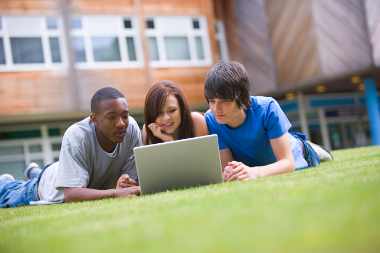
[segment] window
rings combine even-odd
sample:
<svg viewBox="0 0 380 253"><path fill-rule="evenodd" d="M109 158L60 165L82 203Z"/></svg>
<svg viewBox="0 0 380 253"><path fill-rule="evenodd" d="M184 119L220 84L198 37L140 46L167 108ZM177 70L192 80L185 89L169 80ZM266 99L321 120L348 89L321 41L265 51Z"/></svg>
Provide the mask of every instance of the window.
<svg viewBox="0 0 380 253"><path fill-rule="evenodd" d="M3 39L4 38L0 37L0 65L5 65L5 59L4 48Z"/></svg>
<svg viewBox="0 0 380 253"><path fill-rule="evenodd" d="M64 56L62 49L66 48L63 45L63 38L60 18L52 16L47 17L43 16L34 16L30 15L20 16L7 15L7 16L0 16L0 71L13 71L36 70L43 70L55 68L63 68Z"/></svg>
<svg viewBox="0 0 380 253"><path fill-rule="evenodd" d="M216 38L220 56L221 60L225 61L225 62L229 61L228 49L225 34L224 25L222 21L216 21L216 32L215 38Z"/></svg>
<svg viewBox="0 0 380 253"><path fill-rule="evenodd" d="M90 16L75 16L70 19L72 43L77 68L117 68L140 67L143 65L141 54L142 55L138 33L137 23L133 17L109 16L92 15Z"/></svg>
<svg viewBox="0 0 380 253"><path fill-rule="evenodd" d="M36 125L31 125L7 126L3 127L0 133L0 175L6 173L12 174L16 179L27 180L23 174L23 170L29 163L34 162L38 164L42 170L45 166L59 159L62 138L65 131L73 122L67 121L69 122L52 123L41 125L38 129Z"/></svg>
<svg viewBox="0 0 380 253"><path fill-rule="evenodd" d="M212 64L211 53L207 28L206 19L203 17L167 16L160 16L158 17L148 17L146 20L146 27L145 34L147 38L150 62L150 67L173 67L196 66L207 66Z"/></svg>
<svg viewBox="0 0 380 253"><path fill-rule="evenodd" d="M124 19L124 28L129 29L127 28L132 28L132 23L130 19Z"/></svg>

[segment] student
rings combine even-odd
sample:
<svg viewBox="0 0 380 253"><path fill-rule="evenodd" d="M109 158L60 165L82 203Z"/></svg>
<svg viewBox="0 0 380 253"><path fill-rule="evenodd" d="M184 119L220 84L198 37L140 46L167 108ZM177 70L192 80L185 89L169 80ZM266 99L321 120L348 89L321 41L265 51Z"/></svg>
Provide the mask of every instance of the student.
<svg viewBox="0 0 380 253"><path fill-rule="evenodd" d="M137 175L133 148L141 145L141 136L139 128L134 119L129 116L128 104L123 94L110 86L97 91L92 98L91 103L92 115L68 128L63 137L62 146L60 153L59 161L48 166L42 171L36 163L32 163L23 170L29 181L14 180L12 176L7 174L0 176L0 207L15 207L21 205L51 204L55 203L85 201L116 197L130 197L140 194L140 188L136 184Z"/></svg>
<svg viewBox="0 0 380 253"><path fill-rule="evenodd" d="M241 63L219 61L208 73L206 77L204 93L210 108L204 115L211 135L217 133L224 181L237 180L246 180L283 173L291 172L295 170L319 165L320 161L328 161L332 160L331 154L317 145L304 140L304 135L298 134L289 134L288 131L291 125L278 103L272 97L250 96L250 86L248 74Z"/></svg>
<svg viewBox="0 0 380 253"><path fill-rule="evenodd" d="M175 82L164 80L152 86L147 95L145 102L144 114L143 139L144 145L152 144L206 135L208 134L208 130L206 122L203 116L199 113L195 112L191 112L188 102L182 90Z"/></svg>

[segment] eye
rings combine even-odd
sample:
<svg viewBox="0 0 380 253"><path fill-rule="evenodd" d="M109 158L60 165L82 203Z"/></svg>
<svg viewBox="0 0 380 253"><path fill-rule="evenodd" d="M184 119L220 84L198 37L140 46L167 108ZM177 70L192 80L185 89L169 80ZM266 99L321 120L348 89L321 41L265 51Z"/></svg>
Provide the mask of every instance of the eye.
<svg viewBox="0 0 380 253"><path fill-rule="evenodd" d="M170 113L172 113L176 111L176 109L173 109L169 110Z"/></svg>
<svg viewBox="0 0 380 253"><path fill-rule="evenodd" d="M116 119L114 118L116 117L112 116L107 118L110 120Z"/></svg>
<svg viewBox="0 0 380 253"><path fill-rule="evenodd" d="M158 115L162 115L164 113L162 111L158 113Z"/></svg>

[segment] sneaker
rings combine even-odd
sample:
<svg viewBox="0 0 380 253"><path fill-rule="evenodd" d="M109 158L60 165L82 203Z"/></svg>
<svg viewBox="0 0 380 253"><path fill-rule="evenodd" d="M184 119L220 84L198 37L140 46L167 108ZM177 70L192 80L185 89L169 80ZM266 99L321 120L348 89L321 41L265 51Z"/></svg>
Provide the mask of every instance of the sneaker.
<svg viewBox="0 0 380 253"><path fill-rule="evenodd" d="M333 159L333 157L331 153L325 148L319 145L313 143L309 141L306 142L311 145L311 146L320 158L321 162L332 161Z"/></svg>
<svg viewBox="0 0 380 253"><path fill-rule="evenodd" d="M29 173L31 169L36 167L39 168L39 165L33 162L31 163L24 169L23 173L28 180L30 180L29 175Z"/></svg>
<svg viewBox="0 0 380 253"><path fill-rule="evenodd" d="M14 181L15 180L13 176L9 174L4 174L0 175L0 180L8 179Z"/></svg>

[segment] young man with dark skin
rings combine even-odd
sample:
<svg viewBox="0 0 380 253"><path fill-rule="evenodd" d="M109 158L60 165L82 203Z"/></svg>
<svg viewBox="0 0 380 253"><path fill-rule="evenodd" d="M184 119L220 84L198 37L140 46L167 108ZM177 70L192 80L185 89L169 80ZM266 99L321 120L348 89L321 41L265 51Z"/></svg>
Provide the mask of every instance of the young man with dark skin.
<svg viewBox="0 0 380 253"><path fill-rule="evenodd" d="M313 166L318 166L320 162L332 160L331 154L315 144L306 141L301 134L289 133L290 123L278 104L272 97L250 96L250 85L247 71L240 63L219 61L208 73L205 82L205 96L211 109L204 114L211 135L217 133L224 181L237 180L246 180L289 172Z"/></svg>
<svg viewBox="0 0 380 253"><path fill-rule="evenodd" d="M137 180L137 175L134 157L133 148L141 145L141 137L140 130L136 122L129 114L128 103L124 96L114 88L106 87L96 92L91 101L92 114L87 118L71 126L65 133L63 138L59 161L45 167L43 171L34 162L25 168L24 173L30 180L26 182L19 180L13 180L10 175L0 175L0 207L13 207L21 205L29 205L50 204L66 202L75 202L116 197L132 197L140 194L140 189Z"/></svg>

